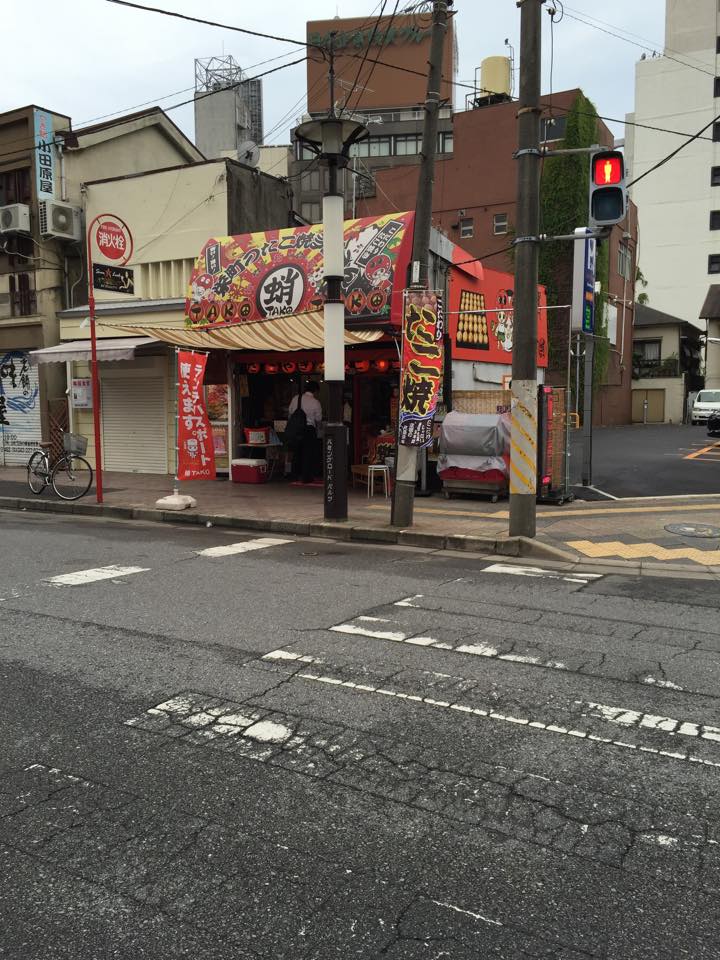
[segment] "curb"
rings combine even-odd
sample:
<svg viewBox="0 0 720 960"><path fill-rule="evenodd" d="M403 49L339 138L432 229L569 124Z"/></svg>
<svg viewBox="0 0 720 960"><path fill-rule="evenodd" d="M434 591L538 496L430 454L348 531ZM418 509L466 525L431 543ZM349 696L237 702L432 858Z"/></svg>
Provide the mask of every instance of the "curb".
<svg viewBox="0 0 720 960"><path fill-rule="evenodd" d="M384 526L352 525L348 523L291 520L206 514L187 511L166 511L150 508L139 508L48 500L0 497L0 509L75 515L108 519L131 520L159 523L202 525L210 524L216 527L291 534L303 537L310 536L342 541L349 541L425 548L438 551L446 549L512 557L529 557L573 564L578 559L575 555L543 542L523 537L491 538L469 535L445 535Z"/></svg>

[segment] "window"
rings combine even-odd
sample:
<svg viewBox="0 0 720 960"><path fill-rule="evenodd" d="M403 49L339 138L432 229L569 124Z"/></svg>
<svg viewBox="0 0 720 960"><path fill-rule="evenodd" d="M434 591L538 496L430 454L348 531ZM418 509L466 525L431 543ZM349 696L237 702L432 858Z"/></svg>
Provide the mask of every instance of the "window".
<svg viewBox="0 0 720 960"><path fill-rule="evenodd" d="M720 122L715 121L713 124L712 138L714 142L720 142Z"/></svg>
<svg viewBox="0 0 720 960"><path fill-rule="evenodd" d="M720 230L720 210L714 210L710 212L710 230Z"/></svg>
<svg viewBox="0 0 720 960"><path fill-rule="evenodd" d="M720 186L720 166L713 166L711 169L711 186Z"/></svg>
<svg viewBox="0 0 720 960"><path fill-rule="evenodd" d="M303 173L301 179L303 191L311 191L309 190L318 191L320 188L320 172L317 168Z"/></svg>
<svg viewBox="0 0 720 960"><path fill-rule="evenodd" d="M471 239L474 235L474 222L473 218L463 218L459 220L460 232L460 239Z"/></svg>
<svg viewBox="0 0 720 960"><path fill-rule="evenodd" d="M564 139L566 131L567 117L546 117L541 119L541 142L555 141Z"/></svg>
<svg viewBox="0 0 720 960"><path fill-rule="evenodd" d="M624 243L620 243L618 249L618 260L617 271L620 277L626 280L630 280L632 276L632 254L629 246Z"/></svg>
<svg viewBox="0 0 720 960"><path fill-rule="evenodd" d="M646 362L659 361L661 358L661 340L646 340L633 340L633 355L642 361Z"/></svg>
<svg viewBox="0 0 720 960"><path fill-rule="evenodd" d="M298 141L296 147L296 157L300 160L313 160L317 155L312 149Z"/></svg>
<svg viewBox="0 0 720 960"><path fill-rule="evenodd" d="M440 153L452 153L454 144L452 132L442 132L438 134L438 149Z"/></svg>
<svg viewBox="0 0 720 960"><path fill-rule="evenodd" d="M36 313L36 295L35 290L30 288L30 275L25 272L9 276L9 287L11 310L11 315L15 317L32 315Z"/></svg>
<svg viewBox="0 0 720 960"><path fill-rule="evenodd" d="M713 255L708 255L708 274L716 274L720 273L720 254Z"/></svg>
<svg viewBox="0 0 720 960"><path fill-rule="evenodd" d="M318 223L321 219L321 204L316 202L305 202L301 204L301 216L310 223Z"/></svg>
<svg viewBox="0 0 720 960"><path fill-rule="evenodd" d="M716 36L716 53L720 55L720 36Z"/></svg>
<svg viewBox="0 0 720 960"><path fill-rule="evenodd" d="M406 135L397 135L394 137L395 151L395 155L401 156L408 155L415 155L421 152L422 138L420 134L408 134Z"/></svg>
<svg viewBox="0 0 720 960"><path fill-rule="evenodd" d="M0 174L0 206L18 203L29 203L31 199L31 190L30 171L28 167L23 169L10 171Z"/></svg>
<svg viewBox="0 0 720 960"><path fill-rule="evenodd" d="M508 215L506 212L493 215L493 231L494 235L503 235L508 233Z"/></svg>
<svg viewBox="0 0 720 960"><path fill-rule="evenodd" d="M364 140L352 145L349 152L350 157L374 157L387 156L391 155L391 141L389 136L377 137L369 137Z"/></svg>
<svg viewBox="0 0 720 960"><path fill-rule="evenodd" d="M720 77L714 77L714 97L716 98L720 97Z"/></svg>

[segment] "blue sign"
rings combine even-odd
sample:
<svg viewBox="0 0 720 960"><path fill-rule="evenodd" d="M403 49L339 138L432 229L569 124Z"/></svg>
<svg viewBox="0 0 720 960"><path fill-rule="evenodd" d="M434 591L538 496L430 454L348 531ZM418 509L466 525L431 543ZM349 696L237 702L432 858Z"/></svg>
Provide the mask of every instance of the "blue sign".
<svg viewBox="0 0 720 960"><path fill-rule="evenodd" d="M596 239L592 237L585 240L582 299L582 332L590 334L594 333L595 305L596 246Z"/></svg>
<svg viewBox="0 0 720 960"><path fill-rule="evenodd" d="M38 200L54 199L55 194L55 153L53 123L52 115L46 111L34 109L34 139L36 158L36 184Z"/></svg>

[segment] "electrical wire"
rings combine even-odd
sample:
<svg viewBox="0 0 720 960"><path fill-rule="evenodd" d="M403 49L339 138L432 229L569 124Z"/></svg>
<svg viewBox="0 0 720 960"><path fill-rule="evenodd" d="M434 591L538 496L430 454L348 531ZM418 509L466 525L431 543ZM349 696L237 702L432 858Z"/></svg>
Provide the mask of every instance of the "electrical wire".
<svg viewBox="0 0 720 960"><path fill-rule="evenodd" d="M720 120L720 114L719 114L682 144L666 156L652 166L645 172L628 183L626 188L629 188L642 180L651 173L652 173L667 163L686 147L700 138L702 134Z"/></svg>
<svg viewBox="0 0 720 960"><path fill-rule="evenodd" d="M371 47L374 40L388 0L382 0L381 8L374 25L365 50L363 57L360 61L355 77L350 90L344 102L344 104L340 109L338 116L341 117L346 108L349 107L350 99L357 88L361 72L366 61ZM334 113L334 104L331 104L331 109ZM387 30L385 35L387 38Z"/></svg>

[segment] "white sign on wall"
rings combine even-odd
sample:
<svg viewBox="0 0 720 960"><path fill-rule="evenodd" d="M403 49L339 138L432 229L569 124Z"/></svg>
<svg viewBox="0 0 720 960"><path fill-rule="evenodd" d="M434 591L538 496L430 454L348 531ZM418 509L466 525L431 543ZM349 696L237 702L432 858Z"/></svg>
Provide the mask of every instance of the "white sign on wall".
<svg viewBox="0 0 720 960"><path fill-rule="evenodd" d="M91 378L73 378L71 394L73 408L78 409L92 409L92 399Z"/></svg>
<svg viewBox="0 0 720 960"><path fill-rule="evenodd" d="M0 354L0 461L3 465L26 464L31 452L41 440L40 405L38 371L36 366L31 365L28 351L16 350Z"/></svg>

